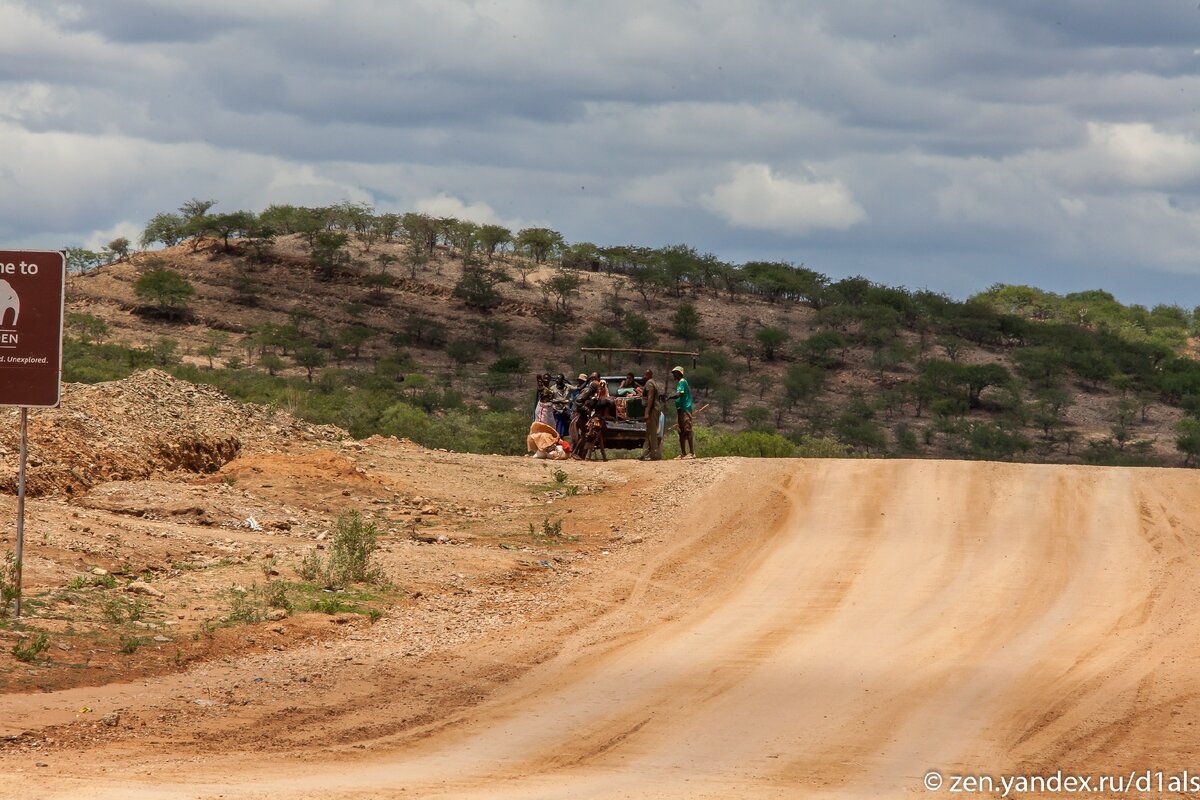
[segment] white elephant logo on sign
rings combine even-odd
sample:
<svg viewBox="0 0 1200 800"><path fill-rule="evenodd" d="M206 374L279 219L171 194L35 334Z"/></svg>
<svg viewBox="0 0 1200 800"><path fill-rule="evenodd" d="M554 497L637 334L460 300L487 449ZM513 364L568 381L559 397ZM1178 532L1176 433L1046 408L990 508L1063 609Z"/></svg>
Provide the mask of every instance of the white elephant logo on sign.
<svg viewBox="0 0 1200 800"><path fill-rule="evenodd" d="M9 311L12 310L12 321L11 325L15 327L18 321L20 309L20 301L18 295L12 287L6 280L0 279L0 327L3 327Z"/></svg>

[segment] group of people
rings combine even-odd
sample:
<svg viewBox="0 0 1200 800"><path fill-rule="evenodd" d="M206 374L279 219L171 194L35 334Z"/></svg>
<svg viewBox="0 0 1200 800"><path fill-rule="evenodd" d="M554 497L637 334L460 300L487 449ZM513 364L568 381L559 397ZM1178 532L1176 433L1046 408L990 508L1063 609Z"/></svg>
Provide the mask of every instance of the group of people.
<svg viewBox="0 0 1200 800"><path fill-rule="evenodd" d="M671 369L676 388L669 394L655 378L652 370L646 369L640 383L632 372L628 373L615 390L611 391L598 372L580 374L572 387L562 373L554 379L548 372L539 376L535 421L556 430L563 450L576 458L587 458L606 419L627 419L626 404L631 397L641 397L646 428L645 448L640 461L662 460L662 453L659 420L667 401L674 401L680 445L680 459L695 459L695 449L692 416L694 408L693 396L682 367L677 366Z"/></svg>

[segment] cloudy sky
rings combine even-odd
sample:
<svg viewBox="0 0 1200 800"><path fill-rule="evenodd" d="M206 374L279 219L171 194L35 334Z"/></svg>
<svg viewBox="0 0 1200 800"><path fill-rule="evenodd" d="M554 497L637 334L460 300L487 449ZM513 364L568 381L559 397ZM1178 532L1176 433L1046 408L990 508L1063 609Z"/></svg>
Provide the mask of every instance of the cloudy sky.
<svg viewBox="0 0 1200 800"><path fill-rule="evenodd" d="M1030 283L1058 291L1105 287L1129 302L1200 304L1200 10L1195 0L821 0L785 2L346 0L0 0L0 247L101 245L120 233L135 239L147 219L192 197L219 199L217 210L260 209L271 203L371 202L380 211L413 209L514 225L549 224L571 241L652 245L686 243L729 260L789 260L837 276L853 275L965 296L996 282Z"/></svg>

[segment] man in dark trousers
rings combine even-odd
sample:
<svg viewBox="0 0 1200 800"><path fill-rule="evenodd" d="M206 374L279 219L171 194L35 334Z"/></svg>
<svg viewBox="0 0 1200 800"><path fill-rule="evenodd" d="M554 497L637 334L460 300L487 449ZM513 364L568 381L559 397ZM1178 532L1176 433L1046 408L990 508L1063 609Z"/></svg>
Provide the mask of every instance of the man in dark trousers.
<svg viewBox="0 0 1200 800"><path fill-rule="evenodd" d="M646 436L644 453L639 460L645 461L662 460L662 444L659 427L660 418L664 402L664 391L662 386L654 379L652 370L646 369L643 378L643 400L645 408Z"/></svg>
<svg viewBox="0 0 1200 800"><path fill-rule="evenodd" d="M693 399L689 384L684 377L683 367L676 366L672 371L672 375L676 383L676 391L664 399L674 400L677 413L677 421L680 444L680 459L695 459L695 451L692 416L693 406Z"/></svg>

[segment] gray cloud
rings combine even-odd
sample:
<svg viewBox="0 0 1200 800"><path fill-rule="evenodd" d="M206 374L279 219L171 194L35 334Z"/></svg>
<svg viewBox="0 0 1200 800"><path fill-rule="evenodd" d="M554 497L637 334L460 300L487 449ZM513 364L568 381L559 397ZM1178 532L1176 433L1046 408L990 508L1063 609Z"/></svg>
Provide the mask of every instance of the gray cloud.
<svg viewBox="0 0 1200 800"><path fill-rule="evenodd" d="M235 27L237 22L234 16L223 12L219 6L189 5L185 3L171 4L146 0L90 0L86 3L27 2L26 6L60 25L64 30L94 33L115 44L172 44L204 41Z"/></svg>
<svg viewBox="0 0 1200 800"><path fill-rule="evenodd" d="M1186 3L1089 0L991 2L938 0L786 2L616 2L305 0L270 5L231 0L91 0L85 3L0 1L0 237L26 246L59 246L122 230L195 195L218 197L226 209L359 198L396 211L432 203L507 220L547 221L573 240L659 244L686 242L729 259L787 258L827 271L965 293L997 281L1028 280L1063 290L1106 283L1140 300L1177 299L1180 282L1195 286L1200 229L1200 10Z"/></svg>

